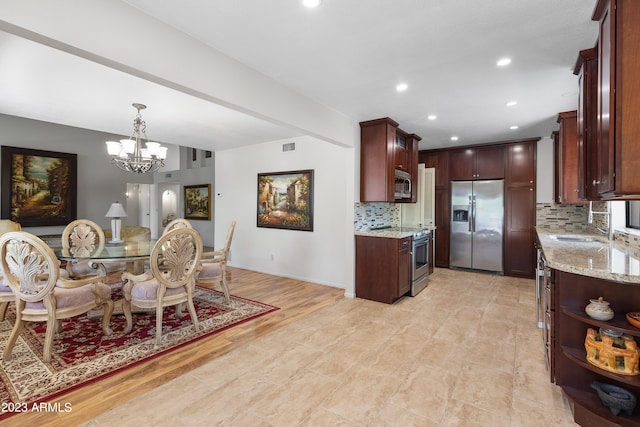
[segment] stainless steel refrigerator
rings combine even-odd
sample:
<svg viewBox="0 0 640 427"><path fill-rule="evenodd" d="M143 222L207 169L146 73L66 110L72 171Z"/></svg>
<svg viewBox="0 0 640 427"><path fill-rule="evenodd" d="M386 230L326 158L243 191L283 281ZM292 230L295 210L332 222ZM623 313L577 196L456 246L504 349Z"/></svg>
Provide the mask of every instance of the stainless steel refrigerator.
<svg viewBox="0 0 640 427"><path fill-rule="evenodd" d="M451 181L451 213L450 266L455 267L490 271L495 272L503 272L503 235L504 213L504 180L480 180L478 181Z"/></svg>

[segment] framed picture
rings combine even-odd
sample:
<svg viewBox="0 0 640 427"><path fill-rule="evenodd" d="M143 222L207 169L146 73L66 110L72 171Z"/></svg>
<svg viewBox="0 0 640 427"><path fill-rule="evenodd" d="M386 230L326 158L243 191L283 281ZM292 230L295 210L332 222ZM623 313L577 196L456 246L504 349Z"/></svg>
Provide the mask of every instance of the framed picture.
<svg viewBox="0 0 640 427"><path fill-rule="evenodd" d="M200 185L192 185L184 187L184 203L185 209L184 218L194 220L211 220L211 207L210 202L211 188L211 184L204 184Z"/></svg>
<svg viewBox="0 0 640 427"><path fill-rule="evenodd" d="M1 153L1 217L20 223L22 227L37 226L66 225L77 218L77 155L75 154L2 146Z"/></svg>
<svg viewBox="0 0 640 427"><path fill-rule="evenodd" d="M276 228L305 231L313 231L313 170L267 173L258 173L258 188L257 223L258 227Z"/></svg>

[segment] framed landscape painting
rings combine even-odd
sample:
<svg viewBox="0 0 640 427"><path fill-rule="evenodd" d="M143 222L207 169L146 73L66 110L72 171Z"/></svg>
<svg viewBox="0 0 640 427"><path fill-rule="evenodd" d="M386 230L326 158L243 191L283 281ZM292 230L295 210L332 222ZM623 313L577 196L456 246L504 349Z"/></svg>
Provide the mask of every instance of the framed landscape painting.
<svg viewBox="0 0 640 427"><path fill-rule="evenodd" d="M194 220L211 220L211 211L210 198L211 188L210 184L204 184L200 185L192 185L184 187L184 195L185 211L184 218Z"/></svg>
<svg viewBox="0 0 640 427"><path fill-rule="evenodd" d="M314 170L309 170L268 173L258 173L258 192L257 223L258 227L276 228L305 231L313 231L313 186Z"/></svg>
<svg viewBox="0 0 640 427"><path fill-rule="evenodd" d="M1 205L1 217L20 223L22 227L35 226L65 225L76 219L77 211L77 155L75 154L2 146L1 153L2 184Z"/></svg>

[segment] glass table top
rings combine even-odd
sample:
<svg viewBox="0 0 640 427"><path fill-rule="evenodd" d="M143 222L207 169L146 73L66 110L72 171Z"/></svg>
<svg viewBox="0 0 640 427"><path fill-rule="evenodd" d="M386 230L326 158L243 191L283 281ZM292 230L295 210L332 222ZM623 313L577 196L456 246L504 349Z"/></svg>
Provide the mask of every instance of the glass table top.
<svg viewBox="0 0 640 427"><path fill-rule="evenodd" d="M101 247L97 246L91 250L80 249L76 248L55 248L54 251L59 260L78 260L89 259L98 261L101 260L116 260L148 258L157 240L153 239L148 241L132 242L126 242L115 244L108 243Z"/></svg>

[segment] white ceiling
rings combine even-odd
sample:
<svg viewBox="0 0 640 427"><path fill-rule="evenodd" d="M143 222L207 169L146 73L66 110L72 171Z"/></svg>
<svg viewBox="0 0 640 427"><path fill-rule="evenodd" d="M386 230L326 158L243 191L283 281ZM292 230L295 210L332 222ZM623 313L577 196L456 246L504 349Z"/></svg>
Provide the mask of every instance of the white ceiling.
<svg viewBox="0 0 640 427"><path fill-rule="evenodd" d="M421 149L547 136L556 128L557 113L577 108L577 79L572 72L579 51L595 45L598 24L590 20L596 0L324 0L319 9L305 9L299 0L250 0L182 1L129 0L125 2L205 43L307 97L359 121L389 116L405 130L422 136ZM205 101L17 36L0 32L0 113L42 120L122 135L130 134L135 110L128 106L133 102L144 102L149 108L143 112L149 138L164 142L216 150L299 136L299 132ZM506 55L514 60L510 66L500 69L495 62ZM394 86L406 81L409 90L398 94ZM505 107L506 101L518 101L515 107ZM439 117L434 122L426 119L431 113ZM455 144L449 140L454 134L460 138Z"/></svg>

